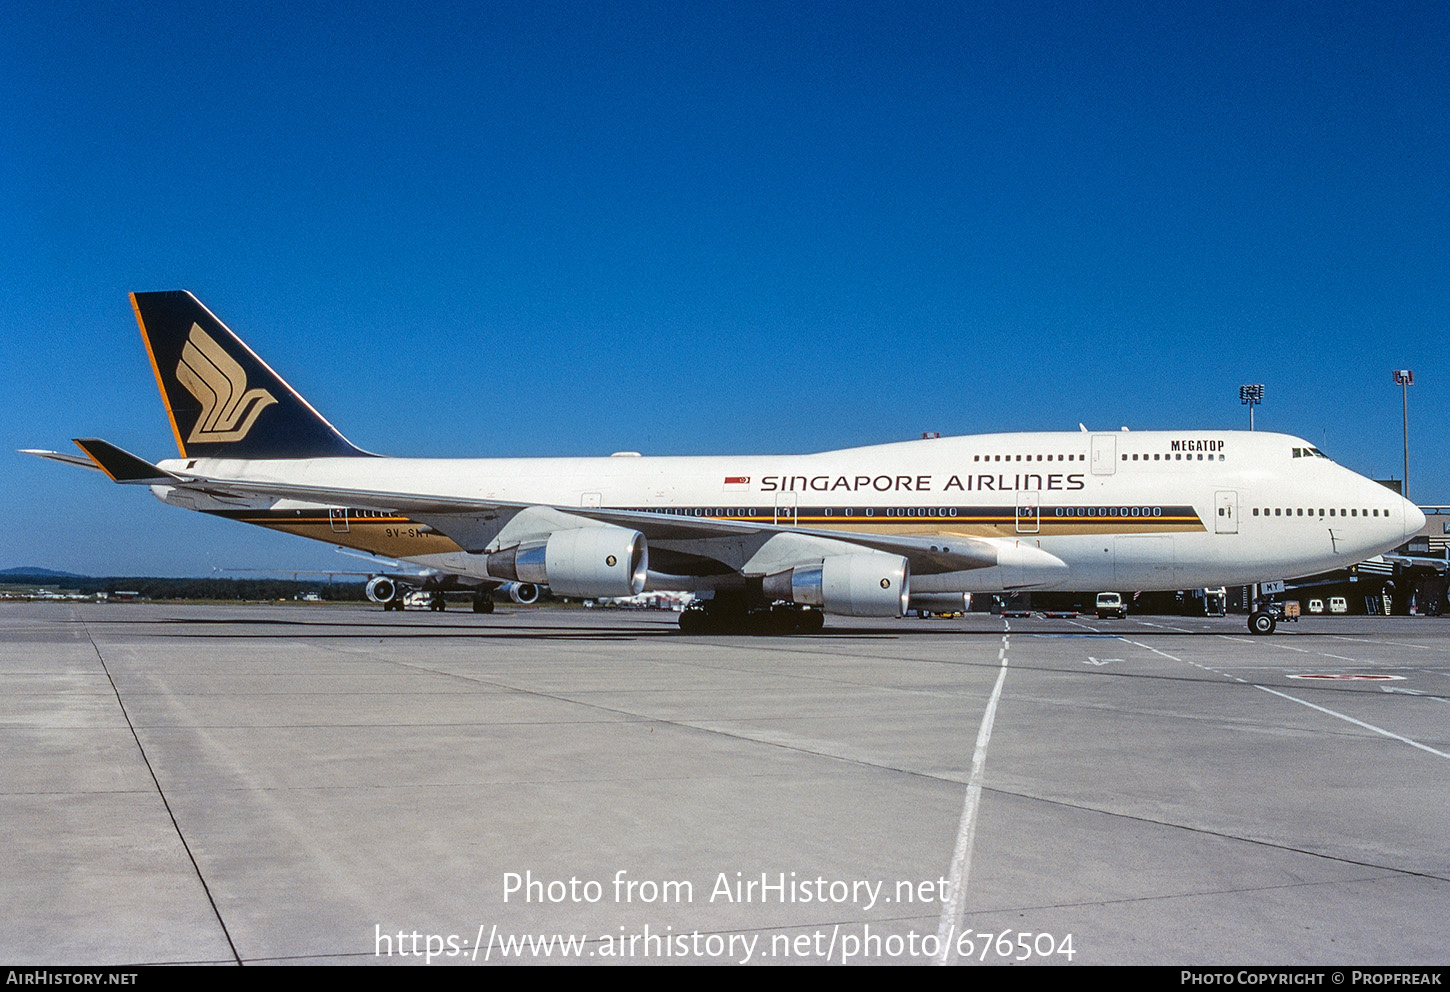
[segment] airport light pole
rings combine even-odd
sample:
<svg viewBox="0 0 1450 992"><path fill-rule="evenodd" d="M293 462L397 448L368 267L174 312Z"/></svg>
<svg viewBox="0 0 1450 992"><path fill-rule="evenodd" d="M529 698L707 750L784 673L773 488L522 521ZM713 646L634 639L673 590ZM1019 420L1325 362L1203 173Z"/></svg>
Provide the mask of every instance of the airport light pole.
<svg viewBox="0 0 1450 992"><path fill-rule="evenodd" d="M1264 393L1264 384L1245 384L1240 386L1240 394L1241 404L1248 406L1250 415L1250 431L1254 432L1254 406L1261 405ZM1250 610L1255 612L1259 610L1260 590L1258 583L1252 585Z"/></svg>
<svg viewBox="0 0 1450 992"><path fill-rule="evenodd" d="M1264 393L1264 384L1246 384L1240 386L1240 394L1241 404L1249 406L1250 418L1250 430L1254 431L1254 406L1261 404Z"/></svg>
<svg viewBox="0 0 1450 992"><path fill-rule="evenodd" d="M1408 386L1413 384L1413 370L1393 370L1394 381L1402 387L1403 437L1403 448L1404 456L1402 486L1402 496L1408 500Z"/></svg>

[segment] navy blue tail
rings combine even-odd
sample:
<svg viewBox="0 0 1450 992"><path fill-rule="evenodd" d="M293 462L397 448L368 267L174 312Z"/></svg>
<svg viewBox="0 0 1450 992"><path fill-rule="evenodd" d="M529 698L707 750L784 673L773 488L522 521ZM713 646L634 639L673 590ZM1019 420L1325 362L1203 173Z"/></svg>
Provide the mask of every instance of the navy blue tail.
<svg viewBox="0 0 1450 992"><path fill-rule="evenodd" d="M181 454L187 458L305 458L367 455L347 441L339 432L188 291L133 293L131 298Z"/></svg>

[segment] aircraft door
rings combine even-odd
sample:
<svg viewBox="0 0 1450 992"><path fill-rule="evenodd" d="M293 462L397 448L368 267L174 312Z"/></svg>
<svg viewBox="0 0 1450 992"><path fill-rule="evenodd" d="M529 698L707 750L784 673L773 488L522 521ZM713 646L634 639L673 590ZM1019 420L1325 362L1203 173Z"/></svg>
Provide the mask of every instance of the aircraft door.
<svg viewBox="0 0 1450 992"><path fill-rule="evenodd" d="M332 531L336 533L348 533L350 528L347 508L335 508L329 508L329 517Z"/></svg>
<svg viewBox="0 0 1450 992"><path fill-rule="evenodd" d="M1037 534L1040 530L1040 491L1033 489L1022 489L1017 492L1016 503L1016 533L1021 534Z"/></svg>
<svg viewBox="0 0 1450 992"><path fill-rule="evenodd" d="M1093 435L1091 443L1091 461L1090 465L1091 473L1095 475L1115 474L1117 457L1116 448L1116 436L1111 434Z"/></svg>
<svg viewBox="0 0 1450 992"><path fill-rule="evenodd" d="M1238 516L1237 491L1216 491L1215 496L1215 533L1222 534L1238 534Z"/></svg>
<svg viewBox="0 0 1450 992"><path fill-rule="evenodd" d="M797 526L797 494L793 492L786 492L776 491L774 524L785 526Z"/></svg>

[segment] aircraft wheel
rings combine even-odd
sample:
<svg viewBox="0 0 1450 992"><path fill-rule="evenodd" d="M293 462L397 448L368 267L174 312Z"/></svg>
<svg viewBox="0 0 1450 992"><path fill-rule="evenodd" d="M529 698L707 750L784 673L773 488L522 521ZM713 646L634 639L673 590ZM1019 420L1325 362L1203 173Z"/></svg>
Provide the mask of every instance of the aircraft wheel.
<svg viewBox="0 0 1450 992"><path fill-rule="evenodd" d="M474 599L472 607L473 612L481 614L490 614L494 612L494 602L485 596Z"/></svg>
<svg viewBox="0 0 1450 992"><path fill-rule="evenodd" d="M1276 628L1276 620L1270 613L1260 611L1250 615L1248 623L1251 634L1260 636L1272 634Z"/></svg>
<svg viewBox="0 0 1450 992"><path fill-rule="evenodd" d="M688 635L703 633L706 625L706 612L702 609L686 609L680 614L679 624L681 632Z"/></svg>

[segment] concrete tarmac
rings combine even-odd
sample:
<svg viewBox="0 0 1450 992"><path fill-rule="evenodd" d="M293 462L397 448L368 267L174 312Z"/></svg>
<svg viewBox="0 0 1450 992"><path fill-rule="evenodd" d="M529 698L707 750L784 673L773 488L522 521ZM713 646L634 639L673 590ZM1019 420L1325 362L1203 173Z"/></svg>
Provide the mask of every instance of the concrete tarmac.
<svg viewBox="0 0 1450 992"><path fill-rule="evenodd" d="M1450 619L1320 617L1251 639L1241 618L830 620L821 635L682 637L670 613L500 607L499 613L387 614L359 606L227 606L0 603L0 962L8 964L678 962L800 963L969 961L990 964L1447 964L1445 916L1450 899Z"/></svg>

